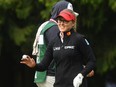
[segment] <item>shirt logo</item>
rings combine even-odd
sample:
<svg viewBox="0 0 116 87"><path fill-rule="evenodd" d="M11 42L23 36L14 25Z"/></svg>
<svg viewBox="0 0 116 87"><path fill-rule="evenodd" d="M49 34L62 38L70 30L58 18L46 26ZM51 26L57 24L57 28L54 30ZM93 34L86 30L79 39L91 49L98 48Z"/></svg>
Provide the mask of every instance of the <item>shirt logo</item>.
<svg viewBox="0 0 116 87"><path fill-rule="evenodd" d="M60 50L60 47L54 47L53 49L54 51L59 50Z"/></svg>
<svg viewBox="0 0 116 87"><path fill-rule="evenodd" d="M59 50L62 48L66 50L69 49L74 49L76 47L74 46L65 46L63 47L54 47L53 49L54 51Z"/></svg>
<svg viewBox="0 0 116 87"><path fill-rule="evenodd" d="M64 49L74 49L74 46L65 46Z"/></svg>

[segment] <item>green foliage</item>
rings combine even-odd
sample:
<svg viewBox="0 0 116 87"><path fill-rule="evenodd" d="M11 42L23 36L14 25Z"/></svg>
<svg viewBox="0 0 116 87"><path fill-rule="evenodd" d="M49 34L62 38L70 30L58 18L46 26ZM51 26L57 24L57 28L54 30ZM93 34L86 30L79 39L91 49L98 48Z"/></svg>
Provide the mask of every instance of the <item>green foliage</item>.
<svg viewBox="0 0 116 87"><path fill-rule="evenodd" d="M48 0L37 0L40 2L45 5L45 9L40 12L42 13L40 13L43 19L49 19L52 6L58 1L60 0L50 0L52 1Z"/></svg>
<svg viewBox="0 0 116 87"><path fill-rule="evenodd" d="M82 6L80 8L81 10L80 11L81 23L84 28L86 28L86 32L91 33L89 34L93 33L97 34L98 33L102 30L103 23L106 21L105 14L103 8L104 10L104 5L102 5L102 2L104 1L100 0L84 0L80 1L80 2Z"/></svg>
<svg viewBox="0 0 116 87"><path fill-rule="evenodd" d="M79 2L83 5L89 5L87 6L92 5L94 9L98 8L98 6L104 1L102 0L82 0Z"/></svg>
<svg viewBox="0 0 116 87"><path fill-rule="evenodd" d="M33 26L29 26L22 28L17 27L19 26L13 26L11 30L10 28L9 34L10 38L17 44L15 45L20 45L27 40L27 37L31 34Z"/></svg>
<svg viewBox="0 0 116 87"><path fill-rule="evenodd" d="M2 36L0 34L0 48L2 44Z"/></svg>
<svg viewBox="0 0 116 87"><path fill-rule="evenodd" d="M1 15L0 18L0 26L4 23L4 19Z"/></svg>
<svg viewBox="0 0 116 87"><path fill-rule="evenodd" d="M19 19L27 19L25 18L29 17L30 13L33 9L32 8L32 4L31 6L32 1L31 0L27 1L28 0L22 0L24 1L19 1L17 6L16 7L15 12L16 10L16 14Z"/></svg>
<svg viewBox="0 0 116 87"><path fill-rule="evenodd" d="M15 4L17 1L18 0L0 0L0 7L2 7L4 9L9 9L13 8Z"/></svg>
<svg viewBox="0 0 116 87"><path fill-rule="evenodd" d="M109 6L110 6L112 10L116 12L116 0L109 0Z"/></svg>
<svg viewBox="0 0 116 87"><path fill-rule="evenodd" d="M98 59L97 65L98 67L97 70L98 68L97 72L101 74L107 73L106 72L111 70L115 68L116 64L115 61L116 63L116 46L115 48L111 48L108 52L105 52L104 56L100 59Z"/></svg>

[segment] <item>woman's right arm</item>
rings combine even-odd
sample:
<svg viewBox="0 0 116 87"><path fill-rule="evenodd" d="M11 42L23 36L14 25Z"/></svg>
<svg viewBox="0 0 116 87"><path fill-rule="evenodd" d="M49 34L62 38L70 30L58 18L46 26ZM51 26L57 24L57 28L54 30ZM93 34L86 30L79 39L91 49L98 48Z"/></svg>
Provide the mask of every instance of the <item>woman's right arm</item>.
<svg viewBox="0 0 116 87"><path fill-rule="evenodd" d="M45 71L47 69L51 62L53 58L53 53L52 44L54 43L51 42L48 46L43 59L40 63L36 64L35 60L29 56L28 56L25 58L24 59L22 58L20 62L22 64L24 64L31 68L33 68L38 71Z"/></svg>

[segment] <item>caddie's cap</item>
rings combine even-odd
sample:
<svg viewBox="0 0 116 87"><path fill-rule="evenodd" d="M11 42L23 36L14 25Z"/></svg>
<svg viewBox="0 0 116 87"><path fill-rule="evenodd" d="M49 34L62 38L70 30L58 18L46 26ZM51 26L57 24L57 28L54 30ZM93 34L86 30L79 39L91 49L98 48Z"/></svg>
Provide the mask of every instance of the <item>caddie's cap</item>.
<svg viewBox="0 0 116 87"><path fill-rule="evenodd" d="M73 10L73 7L71 3L69 3L67 7L67 9L69 9L75 12L73 13L77 16L80 14L78 13Z"/></svg>

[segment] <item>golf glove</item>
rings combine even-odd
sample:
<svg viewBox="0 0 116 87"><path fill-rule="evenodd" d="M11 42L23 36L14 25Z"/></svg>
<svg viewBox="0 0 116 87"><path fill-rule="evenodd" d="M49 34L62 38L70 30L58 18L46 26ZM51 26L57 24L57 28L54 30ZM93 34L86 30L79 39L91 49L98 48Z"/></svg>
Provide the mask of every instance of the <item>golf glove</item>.
<svg viewBox="0 0 116 87"><path fill-rule="evenodd" d="M84 77L80 72L74 79L73 82L73 86L75 87L79 87L82 83L82 81Z"/></svg>

